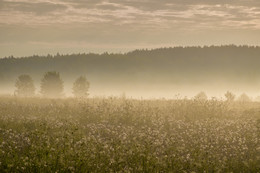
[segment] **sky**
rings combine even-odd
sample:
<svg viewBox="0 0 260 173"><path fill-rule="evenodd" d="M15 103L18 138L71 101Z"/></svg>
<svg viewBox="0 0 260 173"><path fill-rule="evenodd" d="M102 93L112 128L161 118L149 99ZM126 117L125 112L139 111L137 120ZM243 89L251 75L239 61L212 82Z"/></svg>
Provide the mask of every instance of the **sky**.
<svg viewBox="0 0 260 173"><path fill-rule="evenodd" d="M108 52L122 53L136 49L180 46L213 45L224 45L228 44L245 45L260 45L260 0L152 0L0 0L0 58L13 55L17 57L34 55L35 54L43 55L60 53L65 54L89 52L97 53Z"/></svg>

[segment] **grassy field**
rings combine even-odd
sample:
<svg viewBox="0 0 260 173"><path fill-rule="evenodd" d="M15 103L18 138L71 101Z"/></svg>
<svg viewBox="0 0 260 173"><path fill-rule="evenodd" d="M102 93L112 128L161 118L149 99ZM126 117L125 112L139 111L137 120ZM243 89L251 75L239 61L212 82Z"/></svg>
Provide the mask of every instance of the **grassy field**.
<svg viewBox="0 0 260 173"><path fill-rule="evenodd" d="M205 101L180 99L181 100L138 100L119 98L91 98L86 100L66 99L15 98L3 96L0 100L0 172L260 172L260 147L259 143L260 131L260 103L253 102L249 103L236 102L232 103L214 100Z"/></svg>

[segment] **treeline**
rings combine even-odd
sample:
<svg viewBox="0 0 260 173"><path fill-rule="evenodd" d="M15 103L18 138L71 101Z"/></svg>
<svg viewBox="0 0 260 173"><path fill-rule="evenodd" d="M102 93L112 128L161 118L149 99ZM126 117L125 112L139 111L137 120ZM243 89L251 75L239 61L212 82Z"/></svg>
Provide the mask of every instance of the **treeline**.
<svg viewBox="0 0 260 173"><path fill-rule="evenodd" d="M36 55L28 57L7 57L0 59L0 78L1 86L12 86L17 76L21 74L29 74L39 83L42 76L46 71L59 71L65 81L72 81L82 74L87 75L92 84L96 86L109 85L112 87L124 84L129 85L134 85L142 83L147 85L158 84L182 84L187 85L191 84L210 83L217 81L229 83L245 84L253 86L259 83L260 79L260 47L252 46L242 46L228 45L226 46L182 47L164 48L149 50L137 50L123 54L115 54L111 53L95 54L91 53L85 54L78 54L64 55L58 54L54 55L40 56Z"/></svg>
<svg viewBox="0 0 260 173"><path fill-rule="evenodd" d="M203 78L203 71L213 76L219 76L224 74L233 75L240 75L240 78L245 78L249 75L257 73L257 75L260 74L260 57L260 47L238 46L231 45L229 46L194 47L185 47L163 48L151 50L137 50L124 54L110 54L106 53L102 54L86 54L56 55L40 56L36 55L28 57L23 57L17 58L11 57L0 59L0 78L5 79L16 76L19 74L28 73L41 74L47 71L54 70L61 72L64 76L74 78L79 74L87 74L91 76L95 76L97 75L104 78L116 75L119 77L126 77L130 78L137 75L150 76L146 74L152 74L153 77L161 77L163 74L165 79L177 79L181 76L186 76L190 78Z"/></svg>
<svg viewBox="0 0 260 173"><path fill-rule="evenodd" d="M43 97L54 98L59 98L65 96L63 92L64 87L63 85L63 81L61 78L59 73L55 71L51 71L45 73L41 81L40 92L40 93ZM36 88L33 80L31 76L26 74L23 74L18 77L15 83L16 91L15 89L14 94L15 96L24 97L32 97L36 95L35 90L36 92ZM85 76L81 76L77 78L73 84L72 92L76 98L85 98L89 95L88 91L89 89L89 85L90 85Z"/></svg>

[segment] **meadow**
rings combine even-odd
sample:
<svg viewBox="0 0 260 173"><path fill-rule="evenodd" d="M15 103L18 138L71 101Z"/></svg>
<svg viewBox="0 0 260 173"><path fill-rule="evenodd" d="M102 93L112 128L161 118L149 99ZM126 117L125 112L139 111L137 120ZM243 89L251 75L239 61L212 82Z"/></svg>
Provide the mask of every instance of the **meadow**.
<svg viewBox="0 0 260 173"><path fill-rule="evenodd" d="M175 100L157 99L151 100L139 100L113 97L105 98L91 98L83 100L71 98L64 99L0 97L0 172L185 172L260 172L260 147L259 143L260 131L260 102L230 102L213 99L205 100L179 99Z"/></svg>

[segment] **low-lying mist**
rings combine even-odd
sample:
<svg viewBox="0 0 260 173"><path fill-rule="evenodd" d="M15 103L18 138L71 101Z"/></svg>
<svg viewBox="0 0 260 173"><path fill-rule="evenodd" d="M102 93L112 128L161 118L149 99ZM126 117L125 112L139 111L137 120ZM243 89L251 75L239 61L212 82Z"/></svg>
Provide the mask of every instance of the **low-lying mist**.
<svg viewBox="0 0 260 173"><path fill-rule="evenodd" d="M210 84L192 85L193 84L187 85L170 85L156 84L152 85L138 84L128 85L130 84L119 84L116 86L111 84L91 83L90 81L90 87L88 91L89 94L88 97L110 97L110 96L131 98L136 99L162 99L160 98L171 99L186 98L190 99L195 97L198 93L203 92L205 93L208 99L210 99L213 97L217 99L225 99L225 93L228 91L232 92L237 98L244 93L250 97L253 101L259 101L259 88L251 86L241 85L234 86L222 83L223 84L214 83ZM62 97L74 97L72 87L73 89L73 81L69 82L64 82L64 88ZM15 85L11 87L2 89L0 95L15 95L14 92L16 90ZM36 86L35 97L44 97L40 91L40 83L37 83Z"/></svg>
<svg viewBox="0 0 260 173"><path fill-rule="evenodd" d="M90 85L88 91L88 97L103 96L122 96L136 98L165 98L170 99L178 97L186 97L191 98L200 92L205 92L208 98L215 97L222 99L228 90L238 96L245 93L252 98L256 98L259 94L260 88L260 61L259 57L260 51L260 47L238 46L231 45L229 46L189 47L183 47L165 48L150 50L138 50L124 54L88 54L56 55L23 57L17 58L11 57L0 59L0 94L4 94L15 95L15 84L19 75L29 75L32 79L35 86L35 96L42 96L41 89L41 85L44 74L51 71L58 72L63 83L62 96L70 97L74 95L72 89L75 81L79 76L85 76Z"/></svg>

